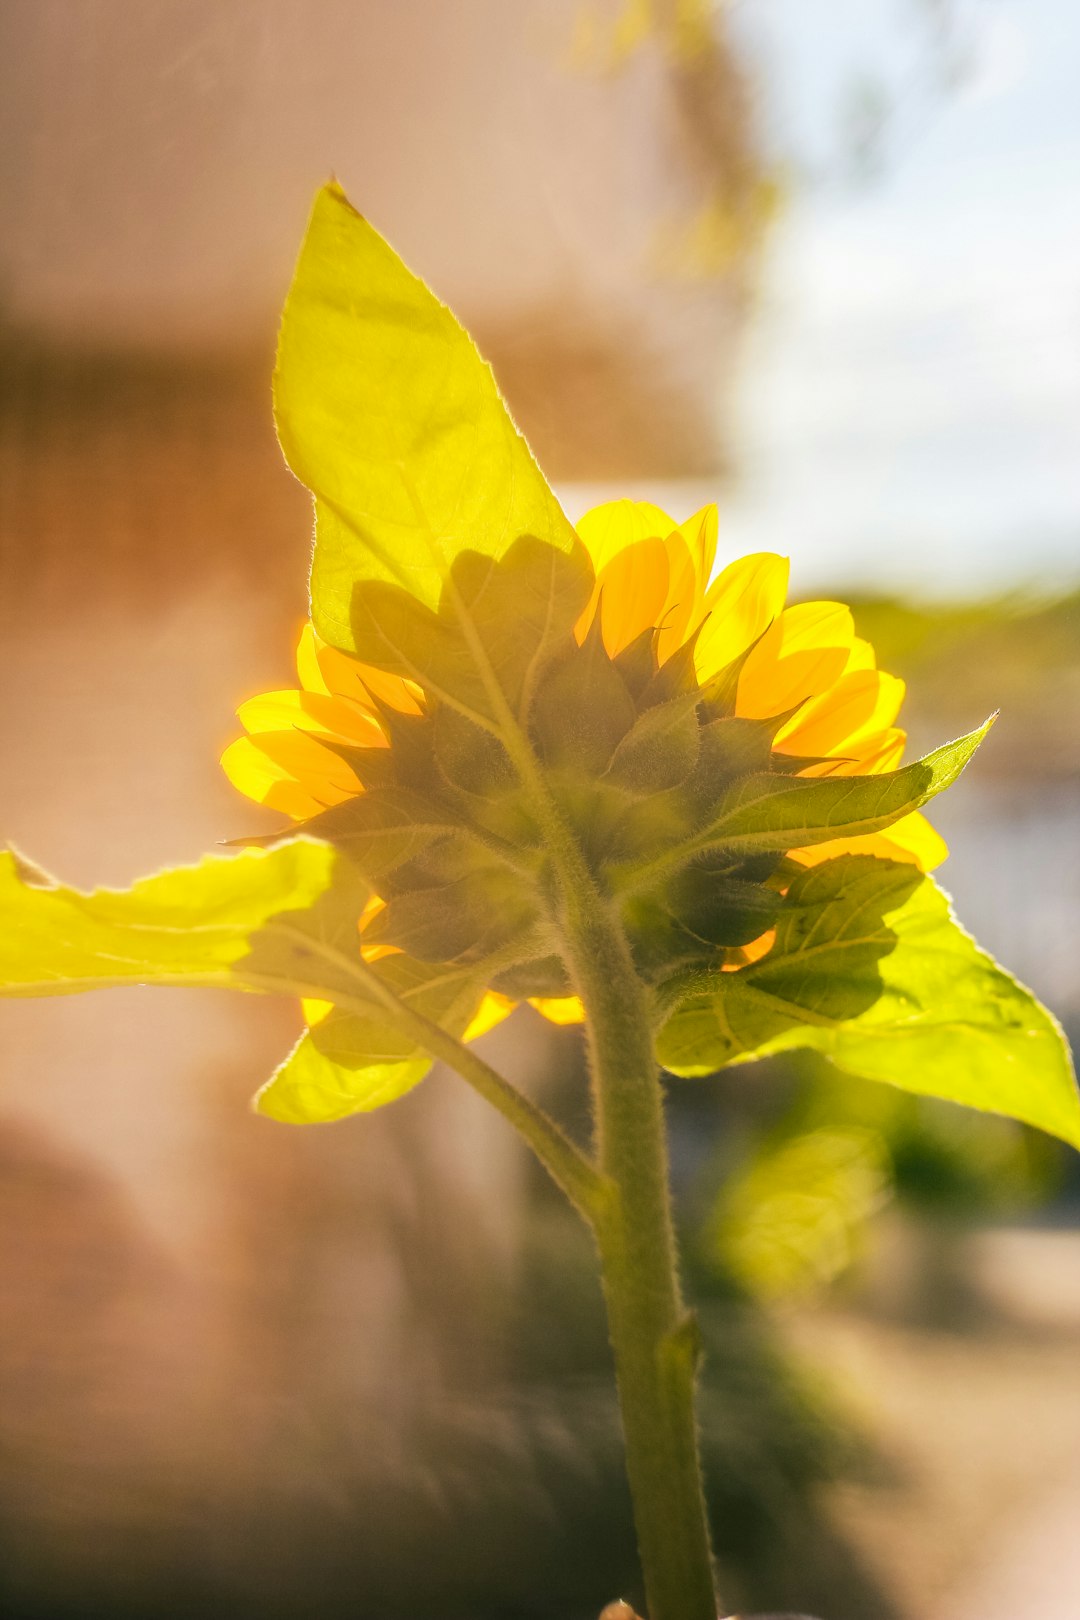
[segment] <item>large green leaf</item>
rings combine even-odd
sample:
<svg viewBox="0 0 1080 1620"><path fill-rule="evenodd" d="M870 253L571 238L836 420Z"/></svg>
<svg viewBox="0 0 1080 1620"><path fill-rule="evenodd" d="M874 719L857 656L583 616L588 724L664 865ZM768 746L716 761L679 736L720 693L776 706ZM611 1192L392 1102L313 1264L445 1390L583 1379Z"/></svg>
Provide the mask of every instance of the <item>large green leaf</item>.
<svg viewBox="0 0 1080 1620"><path fill-rule="evenodd" d="M844 1071L1023 1120L1080 1147L1080 1104L1067 1047L1052 1016L961 929L942 890L911 867L866 856L843 856L808 870L792 882L778 921L775 945L758 964L692 984L659 1037L659 1059L676 1074L703 1074L725 1065L800 1046L816 1047Z"/></svg>
<svg viewBox="0 0 1080 1620"><path fill-rule="evenodd" d="M802 778L764 772L737 778L725 792L704 827L692 840L695 847L732 849L742 854L806 847L841 837L847 838L881 831L926 803L956 780L992 725L992 719L974 731L897 770L880 774Z"/></svg>
<svg viewBox="0 0 1080 1620"><path fill-rule="evenodd" d="M61 884L10 851L0 853L0 994L25 996L52 995L131 984L208 985L333 999L334 994L363 995L351 962L358 959L357 920L369 893L353 866L326 844L300 837L271 849L213 856L139 880L127 890L98 889L88 893Z"/></svg>
<svg viewBox="0 0 1080 1620"><path fill-rule="evenodd" d="M318 194L283 315L275 380L276 421L285 459L316 498L316 541L312 574L312 613L317 629L331 643L438 684L439 670L462 677L454 662L465 649L503 684L510 696L528 681L528 667L568 631L590 590L589 560L504 406L490 371L457 320L332 184ZM519 592L516 614L531 625L527 648L506 637L505 590L492 567L518 543L528 546L527 589ZM468 702L474 703L478 672L467 668ZM459 639L447 644L447 625Z"/></svg>
<svg viewBox="0 0 1080 1620"><path fill-rule="evenodd" d="M0 995L52 995L136 984L219 987L324 1000L337 1004L303 1038L259 1096L256 1106L277 1119L310 1122L375 1108L403 1094L422 1078L432 1062L410 1036L400 1033L372 985L373 977L410 1009L460 1037L483 994L483 969L460 970L418 962L398 952L367 965L360 961L358 920L368 892L352 863L327 844L302 836L269 849L213 857L143 879L126 890L100 889L87 893L62 885L10 851L0 853Z"/></svg>

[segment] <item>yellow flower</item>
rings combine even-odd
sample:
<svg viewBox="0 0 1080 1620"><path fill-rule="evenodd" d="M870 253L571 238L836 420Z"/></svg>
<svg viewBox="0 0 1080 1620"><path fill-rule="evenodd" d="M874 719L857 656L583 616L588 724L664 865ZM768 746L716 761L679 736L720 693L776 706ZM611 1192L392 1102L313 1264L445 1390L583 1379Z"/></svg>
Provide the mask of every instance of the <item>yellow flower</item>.
<svg viewBox="0 0 1080 1620"><path fill-rule="evenodd" d="M787 716L774 736L773 752L806 760L795 775L873 774L897 768L906 736L895 724L904 693L903 682L877 669L872 647L856 635L850 609L836 602L813 602L787 607L788 561L766 552L733 560L710 584L717 544L717 511L711 504L680 526L655 506L623 500L597 507L580 520L577 531L590 555L595 576L593 593L575 628L580 643L597 620L607 654L614 658L645 631L654 630L659 662L691 644L697 678L702 684L742 658L735 703L735 715L757 720ZM247 735L232 743L221 759L231 783L251 798L302 822L365 791L347 759L349 749L384 748L389 743L380 712L423 713L424 693L411 682L366 665L321 641L310 623L303 628L297 650L298 688L255 696L237 710ZM880 833L789 851L790 858L807 866L847 852L872 854L931 870L945 858L947 847L921 814L914 812ZM489 990L465 1034L472 1039L502 1020L516 1003ZM532 1005L556 1024L581 1020L581 1004L573 996L529 998ZM726 952L725 967L736 968L765 954L773 937L769 932L741 949ZM380 908L376 901L360 920L361 934ZM393 947L360 946L369 960ZM325 1010L312 1003L305 1008L311 1023Z"/></svg>
<svg viewBox="0 0 1080 1620"><path fill-rule="evenodd" d="M836 602L813 602L787 607L788 559L765 552L733 560L709 585L717 544L717 508L711 504L678 527L656 506L626 500L597 507L580 519L577 531L590 552L597 576L592 599L577 628L581 640L599 611L605 648L613 657L650 625L659 626L658 654L662 662L698 632L694 652L697 675L702 684L747 653L737 686L736 715L765 719L795 711L775 735L774 751L812 760L796 774L808 776L878 773L898 767L907 737L895 724L905 691L903 681L876 669L873 648L856 634L850 609ZM948 855L945 843L918 811L878 834L829 842L789 853L806 866L847 852L872 854L934 870Z"/></svg>

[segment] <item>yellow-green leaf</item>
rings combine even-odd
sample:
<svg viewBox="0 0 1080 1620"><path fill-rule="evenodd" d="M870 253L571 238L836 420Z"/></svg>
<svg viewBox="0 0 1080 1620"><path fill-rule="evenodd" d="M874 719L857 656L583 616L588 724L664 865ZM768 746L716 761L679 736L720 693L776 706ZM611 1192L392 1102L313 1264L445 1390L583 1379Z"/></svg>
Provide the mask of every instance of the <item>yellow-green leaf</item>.
<svg viewBox="0 0 1080 1620"><path fill-rule="evenodd" d="M275 381L275 409L279 436L288 464L316 497L316 542L312 575L312 612L317 629L331 644L371 654L357 643L356 592L375 582L401 587L416 601L437 611L447 587L463 621L470 617L451 578L454 563L466 552L500 560L523 535L574 558L587 574L579 542L507 411L490 372L459 322L348 201L335 183L317 196L283 315Z"/></svg>
<svg viewBox="0 0 1080 1620"><path fill-rule="evenodd" d="M331 998L334 992L363 993L349 971L351 958L359 957L357 921L368 893L354 868L328 845L303 837L270 848L206 857L194 865L175 868L141 879L126 890L98 889L88 893L63 885L10 851L0 853L0 994L27 996L54 995L133 984L202 985Z"/></svg>
<svg viewBox="0 0 1080 1620"><path fill-rule="evenodd" d="M253 1100L256 1111L281 1123L308 1124L336 1121L356 1113L374 1110L401 1097L423 1079L432 1065L429 1058L366 1064L355 1067L345 1066L320 1051L308 1031Z"/></svg>
<svg viewBox="0 0 1080 1620"><path fill-rule="evenodd" d="M776 944L760 962L736 972L714 974L709 986L692 986L659 1036L659 1058L674 1073L697 1074L795 1047L815 1047L846 1072L1019 1119L1080 1147L1080 1100L1066 1042L1053 1017L961 929L942 890L913 868L867 856L843 856L807 870L791 884L778 920Z"/></svg>
<svg viewBox="0 0 1080 1620"><path fill-rule="evenodd" d="M881 831L922 806L956 780L993 724L993 717L980 728L897 770L875 774L797 778L782 774L760 773L736 779L716 806L705 829L693 839L696 846L735 849L741 854L800 848L842 837L847 838Z"/></svg>

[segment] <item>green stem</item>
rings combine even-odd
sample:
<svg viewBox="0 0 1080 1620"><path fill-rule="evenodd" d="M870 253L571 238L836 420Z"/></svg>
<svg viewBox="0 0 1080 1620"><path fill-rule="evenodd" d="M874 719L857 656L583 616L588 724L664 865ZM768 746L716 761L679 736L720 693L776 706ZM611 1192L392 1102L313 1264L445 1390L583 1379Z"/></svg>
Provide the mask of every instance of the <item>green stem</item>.
<svg viewBox="0 0 1080 1620"><path fill-rule="evenodd" d="M635 971L623 929L593 883L567 896L565 924L573 974L588 1015L588 1038L596 1108L600 1168L614 1189L596 1229L626 1444L627 1461L650 1620L715 1620L718 1611L699 1457L694 1401L697 1355L696 1326L682 1306L670 1199L668 1159L661 1087L653 1046L649 992Z"/></svg>
<svg viewBox="0 0 1080 1620"><path fill-rule="evenodd" d="M371 995L383 1005L395 1027L415 1040L418 1046L450 1067L514 1126L573 1205L592 1227L601 1219L610 1197L604 1177L558 1125L541 1109L467 1045L412 1008L362 964L358 970L353 963L353 971Z"/></svg>
<svg viewBox="0 0 1080 1620"><path fill-rule="evenodd" d="M493 703L503 722L503 739L527 787L556 871L561 899L561 925L573 981L585 1008L601 1174L607 1193L592 1221L599 1251L615 1366L637 1536L650 1620L716 1620L718 1612L695 1417L697 1327L682 1305L669 1185L669 1167L661 1088L653 1043L650 992L636 972L623 928L611 904L599 890L580 847L563 818L529 745L494 682Z"/></svg>
<svg viewBox="0 0 1080 1620"><path fill-rule="evenodd" d="M717 1608L694 1411L695 1334L681 1303L670 1201L667 1147L658 1069L653 1048L649 992L636 973L622 926L595 882L580 847L558 807L524 731L509 704L449 574L445 583L485 687L495 725L530 795L558 881L571 974L585 1007L598 1127L599 1173L590 1165L583 1197L571 1196L593 1226L599 1248L616 1369L637 1535L651 1620L716 1620ZM467 1080L477 1081L455 1056L447 1059ZM420 518L423 514L417 494L405 481ZM431 1038L426 1048L441 1056Z"/></svg>

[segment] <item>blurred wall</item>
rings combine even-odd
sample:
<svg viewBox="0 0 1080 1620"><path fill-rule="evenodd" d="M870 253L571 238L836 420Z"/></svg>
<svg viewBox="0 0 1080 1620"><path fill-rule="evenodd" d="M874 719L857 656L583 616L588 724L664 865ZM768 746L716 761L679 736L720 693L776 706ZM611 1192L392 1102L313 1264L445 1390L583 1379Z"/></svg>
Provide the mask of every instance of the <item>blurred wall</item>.
<svg viewBox="0 0 1080 1620"><path fill-rule="evenodd" d="M682 68L647 41L615 75L570 70L574 5L160 0L9 0L0 14L0 811L3 835L70 881L116 883L274 822L232 794L215 764L244 696L290 683L292 646L305 610L309 501L280 464L268 407L274 324L313 189L330 172L480 334L550 473L687 472L718 462L720 369L740 320L744 293L733 282L662 279L649 256L663 213L695 207L704 181L676 101ZM251 1117L246 1100L296 1037L295 1009L253 999L132 993L4 1006L0 1023L0 1287L0 1607L14 1614L206 1610L286 1612L355 1585L380 1531L380 1498L437 1502L450 1463L406 1438L430 1403L484 1391L501 1372L503 1296L517 1242L522 1162L501 1121L444 1074L387 1113L304 1133ZM499 1035L501 1062L527 1082L552 1053L525 1016Z"/></svg>
<svg viewBox="0 0 1080 1620"><path fill-rule="evenodd" d="M360 207L514 373L507 383L551 475L683 473L717 464L721 365L728 360L743 305L733 278L684 278L659 269L665 223L687 219L711 194L718 166L745 165L748 104L721 33L689 63L647 39L611 72L577 63L572 51L579 1L356 0L159 0L147 7L110 0L10 0L0 17L0 294L10 326L70 342L166 348L268 346L314 185L334 171ZM724 127L715 129L709 101L724 104Z"/></svg>

